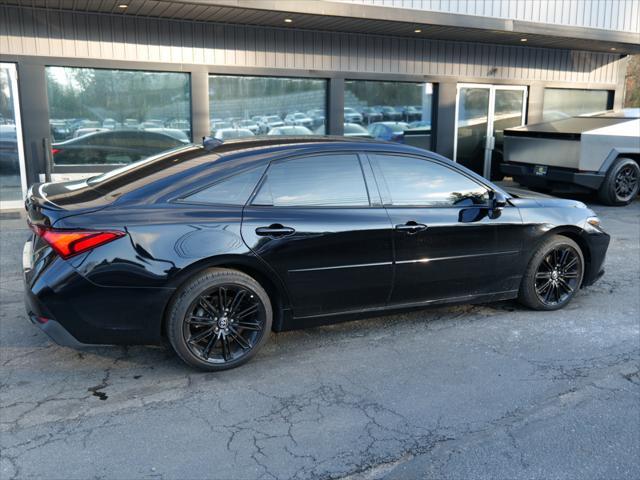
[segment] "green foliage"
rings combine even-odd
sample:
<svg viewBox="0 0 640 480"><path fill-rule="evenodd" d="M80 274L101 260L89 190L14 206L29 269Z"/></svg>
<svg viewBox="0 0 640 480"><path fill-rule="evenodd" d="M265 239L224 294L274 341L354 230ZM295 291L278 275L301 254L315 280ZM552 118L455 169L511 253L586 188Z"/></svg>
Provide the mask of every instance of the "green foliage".
<svg viewBox="0 0 640 480"><path fill-rule="evenodd" d="M627 69L625 89L624 108L640 108L640 55L635 55L630 58Z"/></svg>
<svg viewBox="0 0 640 480"><path fill-rule="evenodd" d="M49 67L47 71L47 90L51 119L83 118L100 121L110 118L122 123L127 117L141 121L147 119L152 111L167 118L176 117L189 119L189 75L177 73L75 68Z"/></svg>

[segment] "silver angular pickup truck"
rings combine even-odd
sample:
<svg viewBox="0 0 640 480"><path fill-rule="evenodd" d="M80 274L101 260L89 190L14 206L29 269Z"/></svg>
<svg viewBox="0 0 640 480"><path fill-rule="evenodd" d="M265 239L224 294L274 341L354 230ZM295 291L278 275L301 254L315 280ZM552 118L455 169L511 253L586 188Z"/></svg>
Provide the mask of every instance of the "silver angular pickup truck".
<svg viewBox="0 0 640 480"><path fill-rule="evenodd" d="M501 166L501 171L522 185L540 190L568 192L597 192L601 202L607 205L627 205L637 197L640 186L640 118L632 118L621 112L610 112L593 116L573 117L504 130L504 161Z"/></svg>

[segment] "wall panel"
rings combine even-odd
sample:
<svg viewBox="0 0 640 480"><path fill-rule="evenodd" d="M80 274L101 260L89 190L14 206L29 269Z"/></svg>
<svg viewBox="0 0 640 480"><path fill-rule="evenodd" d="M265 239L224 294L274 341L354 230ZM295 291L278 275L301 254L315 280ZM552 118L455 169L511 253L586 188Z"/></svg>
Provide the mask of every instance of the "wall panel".
<svg viewBox="0 0 640 480"><path fill-rule="evenodd" d="M321 70L378 74L414 74L511 80L529 80L616 84L618 55L614 54L514 46L500 46L397 37L325 32L173 20L5 6L0 6L0 53L12 55L33 55L114 60L145 61L181 64L202 64L226 66L289 69Z"/></svg>
<svg viewBox="0 0 640 480"><path fill-rule="evenodd" d="M482 0L325 0L337 2L408 9L413 9L517 20L552 24L640 33L640 0Z"/></svg>

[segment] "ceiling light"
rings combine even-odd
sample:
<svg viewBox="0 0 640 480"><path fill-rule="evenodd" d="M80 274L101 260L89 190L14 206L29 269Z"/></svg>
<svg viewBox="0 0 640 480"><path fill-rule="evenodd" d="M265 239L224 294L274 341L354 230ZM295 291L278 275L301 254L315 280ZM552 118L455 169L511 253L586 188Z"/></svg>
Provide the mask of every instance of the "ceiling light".
<svg viewBox="0 0 640 480"><path fill-rule="evenodd" d="M423 31L419 28L416 28L414 31L414 33L420 33Z"/></svg>
<svg viewBox="0 0 640 480"><path fill-rule="evenodd" d="M286 23L291 23L294 21L290 18L285 18L284 21Z"/></svg>
<svg viewBox="0 0 640 480"><path fill-rule="evenodd" d="M128 7L128 5L126 4L120 4L119 3L118 8L123 9L129 8Z"/></svg>
<svg viewBox="0 0 640 480"><path fill-rule="evenodd" d="M529 40L526 38L521 38L520 41L522 42L526 42Z"/></svg>
<svg viewBox="0 0 640 480"><path fill-rule="evenodd" d="M615 47L611 47L610 49L611 51L615 51L617 49Z"/></svg>

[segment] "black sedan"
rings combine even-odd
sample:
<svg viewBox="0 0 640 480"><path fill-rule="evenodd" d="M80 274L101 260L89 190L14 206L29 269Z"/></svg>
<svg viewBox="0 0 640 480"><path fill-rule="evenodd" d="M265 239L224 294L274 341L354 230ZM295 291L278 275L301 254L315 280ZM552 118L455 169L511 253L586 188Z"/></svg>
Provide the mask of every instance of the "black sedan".
<svg viewBox="0 0 640 480"><path fill-rule="evenodd" d="M536 310L554 310L565 306L581 288L599 279L609 240L593 212L580 202L547 198L522 198L508 193L470 171L434 153L404 145L365 140L325 137L258 137L221 143L209 139L203 146L187 145L85 181L33 185L25 202L33 235L23 251L27 309L32 322L61 344L158 344L166 337L178 355L190 365L211 371L235 367L251 358L272 332L439 304L484 302L518 298L521 303Z"/></svg>

